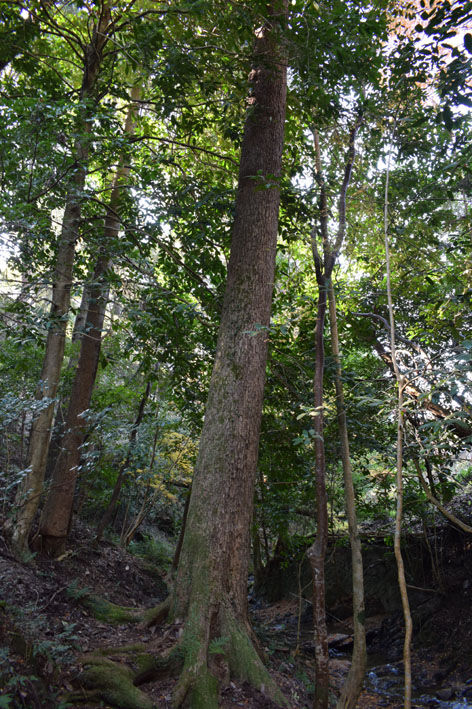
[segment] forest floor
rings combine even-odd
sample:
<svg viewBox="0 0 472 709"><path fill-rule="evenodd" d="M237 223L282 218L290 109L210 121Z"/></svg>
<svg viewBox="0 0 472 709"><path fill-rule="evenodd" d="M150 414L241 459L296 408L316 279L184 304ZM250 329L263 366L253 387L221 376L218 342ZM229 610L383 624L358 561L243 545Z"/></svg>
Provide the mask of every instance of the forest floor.
<svg viewBox="0 0 472 709"><path fill-rule="evenodd" d="M159 654L176 641L180 631L179 626L145 627L138 623L97 619L86 602L91 594L129 608L152 608L165 597L166 589L163 574L151 560L133 555L106 541L94 547L90 530L79 522L74 528L70 551L61 561L51 561L38 556L29 564L21 564L13 559L4 540L0 540L0 707L25 707L32 709L122 706L88 699L84 690L82 699L81 673L88 654L99 648L109 648L112 659L124 662L128 659L120 653L120 647L144 643L152 654ZM434 644L413 647L414 706L447 707L472 707L472 669L470 662L472 643L472 614L469 600L458 593L439 605L429 622L434 624ZM268 605L252 598L250 603L252 622L267 656L270 669L293 709L312 706L313 672L314 660L310 613L306 603L299 618L299 601L295 598ZM380 707L393 708L404 706L401 696L401 619L398 615L368 617L369 667L366 686L358 702L358 708ZM350 618L330 624L331 671L333 696L338 693L348 669L351 627ZM221 690L221 707L274 708L275 704L247 685L231 682ZM174 680L163 679L142 684L141 688L155 707L169 707ZM72 692L76 698L67 701Z"/></svg>

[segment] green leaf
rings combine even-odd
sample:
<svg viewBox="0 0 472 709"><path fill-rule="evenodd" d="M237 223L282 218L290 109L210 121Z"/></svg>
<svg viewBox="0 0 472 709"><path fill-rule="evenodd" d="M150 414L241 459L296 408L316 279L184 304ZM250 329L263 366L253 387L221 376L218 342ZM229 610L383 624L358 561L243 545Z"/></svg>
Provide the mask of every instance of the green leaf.
<svg viewBox="0 0 472 709"><path fill-rule="evenodd" d="M464 45L468 52L472 54L472 34L468 33L467 32L464 36Z"/></svg>

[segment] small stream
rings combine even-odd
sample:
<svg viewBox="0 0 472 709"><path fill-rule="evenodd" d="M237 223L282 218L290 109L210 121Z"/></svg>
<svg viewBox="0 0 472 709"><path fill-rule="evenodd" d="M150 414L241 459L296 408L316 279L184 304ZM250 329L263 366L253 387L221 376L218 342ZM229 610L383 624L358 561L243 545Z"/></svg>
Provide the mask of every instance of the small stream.
<svg viewBox="0 0 472 709"><path fill-rule="evenodd" d="M425 671L424 661L417 666L413 663L412 707L418 708L422 707L434 709L472 709L472 667L469 677L463 677L459 684L452 675L443 681L435 680L429 667ZM368 666L365 683L365 687L369 694L379 696L379 707L388 703L403 707L404 682L403 663L399 661L392 661L392 656L388 654L388 647L384 651L380 648L368 653ZM284 640L282 645L293 648L297 645L296 617L290 615L279 622L270 625L270 638L278 637ZM339 636L331 632L330 657L345 660L351 660L351 647ZM303 623L299 639L303 653L312 656L314 652L313 639L313 629L309 623ZM345 640L349 641L349 635L344 635Z"/></svg>
<svg viewBox="0 0 472 709"><path fill-rule="evenodd" d="M384 664L377 664L368 669L366 677L366 686L369 691L391 701L400 702L403 700L404 682L403 672L398 663L388 663ZM426 691L425 687L417 688L413 686L412 695L412 702L414 707L430 707L436 709L472 709L472 701L464 698L453 698L447 699L441 698L441 690L438 686ZM472 680L467 683L472 687ZM376 662L381 658L375 657Z"/></svg>

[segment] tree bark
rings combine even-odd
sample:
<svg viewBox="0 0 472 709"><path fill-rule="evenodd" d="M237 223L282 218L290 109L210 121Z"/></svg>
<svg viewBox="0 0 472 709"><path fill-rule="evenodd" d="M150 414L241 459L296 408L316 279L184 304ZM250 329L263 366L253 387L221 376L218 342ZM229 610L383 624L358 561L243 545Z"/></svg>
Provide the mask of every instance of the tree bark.
<svg viewBox="0 0 472 709"><path fill-rule="evenodd" d="M324 328L331 277L337 256L342 246L346 228L346 196L350 181L355 154L355 138L361 122L360 114L350 131L343 180L338 199L338 228L336 238L331 246L328 231L328 211L327 190L321 164L321 155L317 128L313 130L316 164L315 168L317 181L320 187L319 206L319 231L321 238L322 254L318 248L316 227L312 230L311 241L318 290L317 313L315 333L314 413L313 421L315 453L315 468L316 518L317 530L315 540L306 553L311 565L313 580L313 611L315 638L315 686L314 709L327 709L329 700L329 663L325 600L325 563L328 535L328 514L326 484L326 470L324 436L323 388L324 366Z"/></svg>
<svg viewBox="0 0 472 709"><path fill-rule="evenodd" d="M121 165L116 172L106 213L103 234L103 241L94 272L92 281L87 288L89 296L84 330L81 335L79 356L64 427L65 432L61 442L60 452L54 467L48 494L42 513L39 533L41 537L41 549L49 554L63 553L70 523L77 476L87 424L83 417L85 411L89 409L97 372L102 339L102 332L109 292L107 273L111 266L111 244L118 234L120 225L119 213L123 187L127 184L130 168L122 158ZM130 135L134 129L134 103L128 111L125 126L125 134ZM139 89L134 88L131 99L138 99Z"/></svg>
<svg viewBox="0 0 472 709"><path fill-rule="evenodd" d="M355 709L364 679L367 659L365 625L365 608L363 566L361 544L358 530L354 489L349 444L347 420L345 408L338 332L335 296L333 287L331 282L329 290L329 313L332 350L335 366L336 407L341 448L343 470L346 512L347 516L351 548L353 600L353 612L354 642L351 666L337 703L337 709Z"/></svg>
<svg viewBox="0 0 472 709"><path fill-rule="evenodd" d="M184 669L174 695L174 706L181 706L187 697L192 707L217 708L217 680L208 667L212 659L210 644L215 637L225 639L227 668L231 675L245 680L283 701L255 649L247 612L247 586L253 502L274 276L280 192L279 185L283 144L286 98L286 62L281 33L286 21L288 0L272 0L268 5L267 21L256 33L254 67L250 75L251 91L241 151L239 177L229 265L217 346L181 552L170 608L172 617L186 620L181 646L185 648Z"/></svg>
<svg viewBox="0 0 472 709"><path fill-rule="evenodd" d="M91 126L89 119L91 111L90 99L96 84L102 59L102 53L107 41L107 29L110 22L110 9L105 5L95 26L91 41L85 50L83 76L79 99L81 104L77 139L74 148L75 166L64 213L56 260L49 327L40 381L36 395L37 401L41 402L40 411L34 418L30 438L28 461L28 472L19 488L16 502L18 509L12 537L12 546L15 553L22 557L28 550L28 539L38 506L43 484L57 391L63 358L72 281L75 247L79 234L83 193L86 178Z"/></svg>
<svg viewBox="0 0 472 709"><path fill-rule="evenodd" d="M387 297L389 320L391 359L397 385L397 432L396 455L396 494L397 500L396 509L394 543L394 551L396 560L399 589L401 598L405 628L405 633L403 649L404 677L404 709L410 709L412 694L411 645L413 626L409 602L401 544L401 535L403 516L403 463L404 413L404 396L405 388L408 383L407 379L400 371L398 364L396 352L396 341L394 311L391 283L390 251L388 226L390 154L387 158L384 209L384 240L386 263Z"/></svg>
<svg viewBox="0 0 472 709"><path fill-rule="evenodd" d="M317 316L315 334L314 406L315 414L313 421L315 441L315 472L316 518L317 528L315 540L307 552L313 575L313 615L315 634L315 692L314 705L315 709L327 709L329 686L328 645L325 600L325 562L328 534L328 517L326 483L326 471L324 437L323 393L324 357L324 329L329 279L319 273L317 277L319 291L317 305Z"/></svg>

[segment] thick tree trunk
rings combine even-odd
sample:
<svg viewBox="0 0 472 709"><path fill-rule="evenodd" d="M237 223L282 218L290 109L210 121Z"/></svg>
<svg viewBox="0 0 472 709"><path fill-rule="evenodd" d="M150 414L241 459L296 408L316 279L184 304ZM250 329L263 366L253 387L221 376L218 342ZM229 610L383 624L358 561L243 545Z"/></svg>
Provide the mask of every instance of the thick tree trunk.
<svg viewBox="0 0 472 709"><path fill-rule="evenodd" d="M90 108L82 108L74 151L75 167L66 204L58 247L52 297L51 318L40 382L36 396L41 405L40 412L34 419L30 436L28 472L21 485L17 495L18 512L12 538L13 550L19 555L24 555L28 550L28 538L38 506L43 484L54 411L55 401L63 358L72 281L75 246L78 237L89 150L90 130ZM94 89L99 71L103 49L106 43L106 33L110 20L109 8L105 7L95 28L91 42L85 50L83 79L80 94L81 102L90 97Z"/></svg>
<svg viewBox="0 0 472 709"><path fill-rule="evenodd" d="M343 470L345 495L345 503L351 547L353 603L354 644L350 669L337 704L337 709L355 709L364 679L367 659L365 625L365 610L363 565L361 543L358 530L354 489L349 444L347 420L345 407L338 333L335 297L333 287L331 282L329 292L329 313L332 349L335 365L336 404Z"/></svg>
<svg viewBox="0 0 472 709"><path fill-rule="evenodd" d="M88 306L84 329L81 335L78 363L70 397L70 401L66 418L60 452L53 470L50 487L42 514L39 533L42 538L41 547L48 554L62 554L69 529L78 469L87 425L83 418L84 412L89 409L93 389L96 377L101 346L103 326L108 299L109 289L107 281L107 272L111 266L111 254L110 245L118 234L120 225L119 210L122 191L128 179L130 166L122 164L117 170L113 183L106 215L103 234L103 244L95 268L92 281L88 286ZM125 133L130 134L134 131L134 110L132 105L128 113L125 125ZM137 88L131 98L137 98Z"/></svg>
<svg viewBox="0 0 472 709"><path fill-rule="evenodd" d="M254 648L247 613L247 583L250 552L250 533L266 364L278 225L279 193L286 101L286 70L281 29L286 20L287 2L274 0L268 6L268 17L264 27L258 29L255 47L255 65L250 77L252 87L241 152L239 179L228 274L217 347L181 553L171 604L171 615L185 620L183 643L185 650L184 670L174 696L174 706L180 706L189 694L191 707L217 707L216 679L209 669L212 659L209 643L216 638L225 638L227 671L274 695L277 691Z"/></svg>

